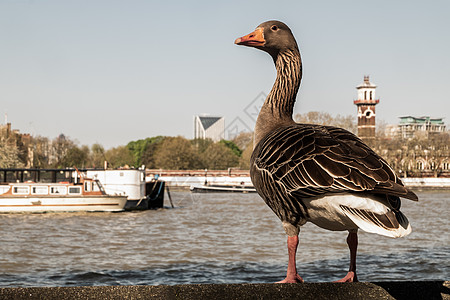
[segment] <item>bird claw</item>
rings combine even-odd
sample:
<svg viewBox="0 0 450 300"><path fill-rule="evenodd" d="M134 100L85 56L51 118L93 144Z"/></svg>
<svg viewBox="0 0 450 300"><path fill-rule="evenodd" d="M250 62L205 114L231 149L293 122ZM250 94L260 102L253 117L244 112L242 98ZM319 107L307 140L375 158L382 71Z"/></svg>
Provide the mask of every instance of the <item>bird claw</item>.
<svg viewBox="0 0 450 300"><path fill-rule="evenodd" d="M296 274L294 275L288 276L283 280L275 283L303 283L304 281L298 274Z"/></svg>
<svg viewBox="0 0 450 300"><path fill-rule="evenodd" d="M358 280L355 272L351 271L349 271L345 277L339 280L333 282L339 283L340 282L358 282Z"/></svg>

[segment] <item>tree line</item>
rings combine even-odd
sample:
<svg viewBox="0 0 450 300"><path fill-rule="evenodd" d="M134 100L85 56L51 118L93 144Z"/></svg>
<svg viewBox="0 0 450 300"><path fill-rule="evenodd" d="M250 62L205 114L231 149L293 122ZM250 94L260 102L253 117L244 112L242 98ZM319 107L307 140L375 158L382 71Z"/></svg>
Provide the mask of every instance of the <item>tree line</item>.
<svg viewBox="0 0 450 300"><path fill-rule="evenodd" d="M251 144L251 133L242 133L232 141L224 140L217 142L207 139L188 139L181 137L157 136L130 142L126 145L115 147L107 150L101 145L97 143L90 147L85 145L79 146L76 142L62 134L52 140L42 136L34 137L13 132L8 135L0 133L0 168L19 168L23 167L36 168L66 168L75 166L81 168L103 168L106 162L108 168L129 167L139 167L144 165L148 168L177 169L181 170L188 169L210 169L214 170L232 168L248 168L249 152L246 147Z"/></svg>
<svg viewBox="0 0 450 300"><path fill-rule="evenodd" d="M253 133L243 132L231 140L222 140L217 142L207 139L187 139L183 137L156 136L130 142L126 145L116 147L106 150L101 144L94 144L90 147L84 145L80 146L74 141L62 134L54 139L43 137L33 137L15 132L6 132L0 126L0 168L24 167L39 168L63 168L76 166L80 168L103 168L106 160L109 168L145 166L152 169L172 169L176 170L199 169L221 170L229 168L237 168L248 170L253 146L252 139ZM379 154L386 159L397 172L403 176L414 176L425 171L431 172L436 176L450 168L449 148L450 140L448 133L444 133L437 136L420 136L407 140L385 136L384 131L385 123L378 121L376 139L367 142ZM329 125L345 128L351 132L357 133L356 119L352 116L333 116L328 113L320 112L310 112L305 114L297 114L295 118L296 122Z"/></svg>

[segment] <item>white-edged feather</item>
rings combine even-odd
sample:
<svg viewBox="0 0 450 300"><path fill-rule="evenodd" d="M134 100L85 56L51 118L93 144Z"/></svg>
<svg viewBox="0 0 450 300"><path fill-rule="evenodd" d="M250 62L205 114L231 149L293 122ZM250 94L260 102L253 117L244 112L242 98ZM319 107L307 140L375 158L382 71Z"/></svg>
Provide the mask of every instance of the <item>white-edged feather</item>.
<svg viewBox="0 0 450 300"><path fill-rule="evenodd" d="M411 227L406 217L400 212L394 212L383 203L381 197L378 201L368 197L362 197L351 194L341 194L335 195L303 200L308 209L308 221L313 223L322 228L335 231L348 230L354 230L359 228L367 232L380 234L381 235L396 238L408 235L411 231ZM398 228L389 228L377 219L377 215L382 216L387 214L397 219L399 224Z"/></svg>

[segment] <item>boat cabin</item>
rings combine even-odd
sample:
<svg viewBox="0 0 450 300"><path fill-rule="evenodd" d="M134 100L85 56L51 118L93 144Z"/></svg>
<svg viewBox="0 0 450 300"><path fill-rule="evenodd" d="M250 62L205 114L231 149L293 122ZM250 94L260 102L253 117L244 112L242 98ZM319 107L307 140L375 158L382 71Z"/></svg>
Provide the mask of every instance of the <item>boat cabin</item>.
<svg viewBox="0 0 450 300"><path fill-rule="evenodd" d="M65 197L85 195L103 195L105 194L98 180L87 179L81 178L78 183L70 182L46 183L27 181L28 182L6 183L0 184L0 195L5 196L17 196L21 197L32 196L63 196Z"/></svg>

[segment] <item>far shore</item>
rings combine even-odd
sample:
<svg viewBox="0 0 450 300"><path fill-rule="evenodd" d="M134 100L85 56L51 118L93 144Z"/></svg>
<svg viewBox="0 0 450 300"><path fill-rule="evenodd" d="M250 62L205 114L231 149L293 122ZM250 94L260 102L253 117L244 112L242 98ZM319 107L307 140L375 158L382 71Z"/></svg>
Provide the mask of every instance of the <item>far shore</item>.
<svg viewBox="0 0 450 300"><path fill-rule="evenodd" d="M155 178L157 178L165 181L168 186L172 188L189 189L191 185L213 184L222 185L238 185L247 187L252 186L249 171L247 170L231 169L225 170L173 170L151 169L147 169L146 174L148 180ZM450 189L450 177L407 177L401 179L406 186L415 189Z"/></svg>

